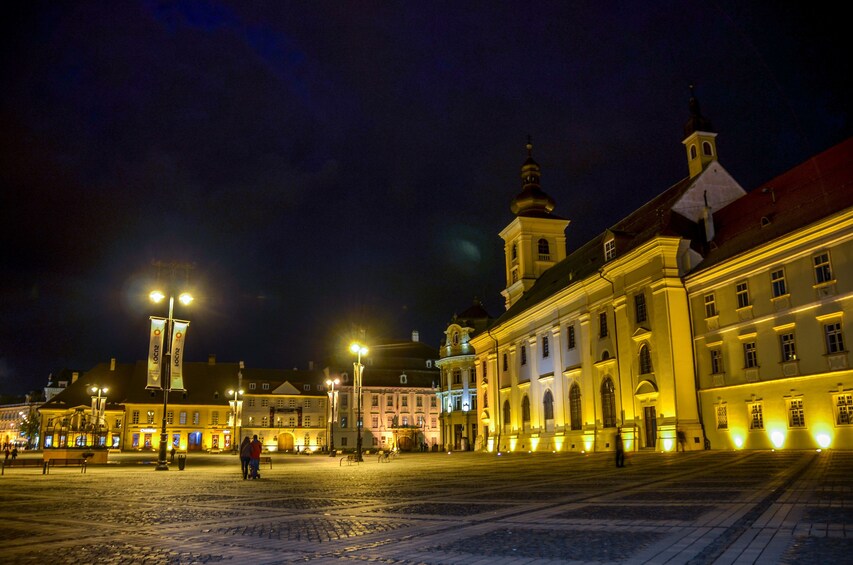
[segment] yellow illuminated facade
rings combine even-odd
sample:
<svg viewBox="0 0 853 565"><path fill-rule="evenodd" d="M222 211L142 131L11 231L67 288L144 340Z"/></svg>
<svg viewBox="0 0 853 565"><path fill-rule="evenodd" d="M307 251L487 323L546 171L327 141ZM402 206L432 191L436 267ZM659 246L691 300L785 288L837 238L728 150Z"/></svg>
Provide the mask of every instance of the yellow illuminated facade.
<svg viewBox="0 0 853 565"><path fill-rule="evenodd" d="M685 279L690 301L700 403L706 435L713 449L813 449L853 447L853 373L850 368L848 327L853 311L853 210L849 187L853 146L850 139L761 187L713 218L718 227L715 245L699 268Z"/></svg>

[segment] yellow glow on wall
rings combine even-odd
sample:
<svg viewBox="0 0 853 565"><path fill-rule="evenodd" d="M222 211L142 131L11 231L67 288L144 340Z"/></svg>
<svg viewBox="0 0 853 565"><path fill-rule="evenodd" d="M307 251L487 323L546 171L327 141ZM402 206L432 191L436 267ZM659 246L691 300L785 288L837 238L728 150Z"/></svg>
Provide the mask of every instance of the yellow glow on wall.
<svg viewBox="0 0 853 565"><path fill-rule="evenodd" d="M828 448L831 443L831 436L826 433L818 433L815 438L818 444L822 448Z"/></svg>
<svg viewBox="0 0 853 565"><path fill-rule="evenodd" d="M515 451L517 442L517 438L511 438L509 444L509 451Z"/></svg>
<svg viewBox="0 0 853 565"><path fill-rule="evenodd" d="M674 443L673 439L669 438L665 438L664 440L663 438L663 449L665 452L669 452L673 449Z"/></svg>
<svg viewBox="0 0 853 565"><path fill-rule="evenodd" d="M494 443L494 439L493 437L489 437L487 443L487 451L491 453L493 453L495 448Z"/></svg>
<svg viewBox="0 0 853 565"><path fill-rule="evenodd" d="M592 440L590 439L586 439L584 442L585 451L591 451L592 447Z"/></svg>
<svg viewBox="0 0 853 565"><path fill-rule="evenodd" d="M555 450L557 451L561 451L563 446L563 441L565 440L561 437L557 437L556 439L555 437Z"/></svg>
<svg viewBox="0 0 853 565"><path fill-rule="evenodd" d="M535 438L531 438L531 451L536 451L540 440L540 438L536 437Z"/></svg>
<svg viewBox="0 0 853 565"><path fill-rule="evenodd" d="M785 434L779 430L775 430L771 432L770 437L773 444L777 449L781 448L784 444L785 440Z"/></svg>
<svg viewBox="0 0 853 565"><path fill-rule="evenodd" d="M627 451L631 451L632 449L633 440L629 439L626 439L624 442L624 449Z"/></svg>
<svg viewBox="0 0 853 565"><path fill-rule="evenodd" d="M739 435L735 435L737 436L733 436L733 440L736 447L739 449L743 447L743 437Z"/></svg>

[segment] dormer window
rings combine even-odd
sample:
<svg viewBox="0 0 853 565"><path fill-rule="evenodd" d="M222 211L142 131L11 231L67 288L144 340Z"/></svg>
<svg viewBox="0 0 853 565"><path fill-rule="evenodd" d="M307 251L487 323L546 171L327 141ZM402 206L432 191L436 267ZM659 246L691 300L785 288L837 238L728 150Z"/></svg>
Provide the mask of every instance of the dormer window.
<svg viewBox="0 0 853 565"><path fill-rule="evenodd" d="M249 389L251 390L255 390L256 386L256 383L252 382L254 383L249 383Z"/></svg>
<svg viewBox="0 0 853 565"><path fill-rule="evenodd" d="M702 145L703 150L703 154L706 156L712 156L713 154L711 143L707 141L704 141Z"/></svg>
<svg viewBox="0 0 853 565"><path fill-rule="evenodd" d="M543 238L538 241L538 248L539 260L543 260L546 261L550 260L550 253L548 241Z"/></svg>
<svg viewBox="0 0 853 565"><path fill-rule="evenodd" d="M691 160L697 158L697 150L695 145L691 145L690 148L690 156Z"/></svg>
<svg viewBox="0 0 853 565"><path fill-rule="evenodd" d="M310 386L311 385L307 384L303 386L303 390L307 392L310 392Z"/></svg>
<svg viewBox="0 0 853 565"><path fill-rule="evenodd" d="M612 260L615 254L615 239L610 239L604 242L604 258L606 262Z"/></svg>
<svg viewBox="0 0 853 565"><path fill-rule="evenodd" d="M270 383L263 383L262 385L262 389L265 390L269 390L270 385L268 384Z"/></svg>
<svg viewBox="0 0 853 565"><path fill-rule="evenodd" d="M401 374L400 377L400 383L403 384L407 384L407 375L405 374Z"/></svg>

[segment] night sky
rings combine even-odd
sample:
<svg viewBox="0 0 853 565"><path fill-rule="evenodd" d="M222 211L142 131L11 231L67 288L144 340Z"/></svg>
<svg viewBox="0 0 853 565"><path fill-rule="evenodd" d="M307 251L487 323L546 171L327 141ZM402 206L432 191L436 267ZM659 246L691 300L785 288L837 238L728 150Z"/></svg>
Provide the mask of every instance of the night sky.
<svg viewBox="0 0 853 565"><path fill-rule="evenodd" d="M544 188L557 202L556 213L573 221L567 231L569 252L688 174L682 141L691 84L718 133L719 162L748 190L851 135L847 23L829 4L685 0L645 2L11 2L4 3L0 100L0 266L0 392L19 393L44 386L49 373L66 368L85 370L112 357L130 363L146 357L148 316L166 313L146 300L157 261L193 263L190 279L198 300L189 308L176 308L175 317L189 319L186 360L245 361L249 367L304 368L344 346L357 327L365 327L367 342L407 337L417 328L422 340L437 347L446 323L479 296L493 316L502 312L503 251L498 232L512 220L508 202L518 193L527 137L531 134Z"/></svg>

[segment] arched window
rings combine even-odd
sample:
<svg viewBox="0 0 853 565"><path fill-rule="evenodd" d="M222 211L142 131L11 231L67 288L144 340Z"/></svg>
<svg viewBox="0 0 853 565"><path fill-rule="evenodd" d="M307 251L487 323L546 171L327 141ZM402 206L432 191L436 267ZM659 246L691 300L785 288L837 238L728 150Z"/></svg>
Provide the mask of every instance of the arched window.
<svg viewBox="0 0 853 565"><path fill-rule="evenodd" d="M553 403L553 397L549 389L545 394L543 400L543 408L544 416L545 420L553 420L554 416Z"/></svg>
<svg viewBox="0 0 853 565"><path fill-rule="evenodd" d="M581 399L580 387L577 383L573 383L570 389L569 398L570 409L571 429L574 430L582 430L582 424Z"/></svg>
<svg viewBox="0 0 853 565"><path fill-rule="evenodd" d="M459 343L459 333L458 331L454 331L452 335L452 344L454 345L458 345Z"/></svg>
<svg viewBox="0 0 853 565"><path fill-rule="evenodd" d="M713 153L711 144L707 141L704 141L702 145L703 149L703 154L707 156L712 156Z"/></svg>
<svg viewBox="0 0 853 565"><path fill-rule="evenodd" d="M640 347L639 354L639 360L640 374L649 374L653 372L651 357L648 345L644 344Z"/></svg>
<svg viewBox="0 0 853 565"><path fill-rule="evenodd" d="M602 383L601 387L602 419L603 427L608 428L616 427L616 416L615 389L612 381L608 376Z"/></svg>
<svg viewBox="0 0 853 565"><path fill-rule="evenodd" d="M550 260L550 253L548 241L543 238L538 241L538 251L540 260Z"/></svg>
<svg viewBox="0 0 853 565"><path fill-rule="evenodd" d="M526 348L523 344L520 348L520 362L522 366L526 365L527 361Z"/></svg>
<svg viewBox="0 0 853 565"><path fill-rule="evenodd" d="M461 379L461 370L457 368L453 370L452 374L453 378L453 385L458 385L462 384Z"/></svg>
<svg viewBox="0 0 853 565"><path fill-rule="evenodd" d="M511 248L511 258L512 260L516 260L517 258L517 245L514 243Z"/></svg>
<svg viewBox="0 0 853 565"><path fill-rule="evenodd" d="M529 424L530 420L530 405L529 396L525 395L522 401L522 424Z"/></svg>
<svg viewBox="0 0 853 565"><path fill-rule="evenodd" d="M504 425L510 425L511 421L510 405L509 400L505 400L503 407L503 421Z"/></svg>
<svg viewBox="0 0 853 565"><path fill-rule="evenodd" d="M690 148L690 156L691 160L696 158L697 156L697 150L695 145L691 145Z"/></svg>

